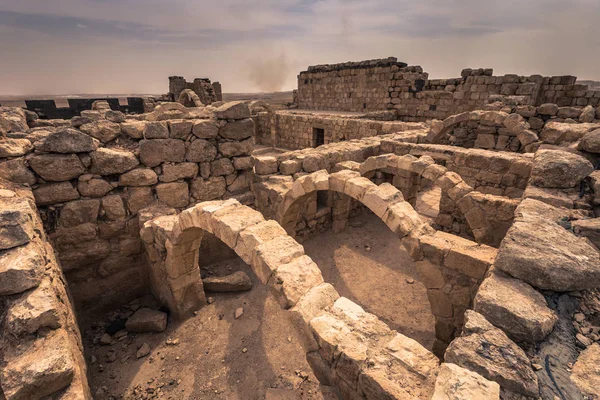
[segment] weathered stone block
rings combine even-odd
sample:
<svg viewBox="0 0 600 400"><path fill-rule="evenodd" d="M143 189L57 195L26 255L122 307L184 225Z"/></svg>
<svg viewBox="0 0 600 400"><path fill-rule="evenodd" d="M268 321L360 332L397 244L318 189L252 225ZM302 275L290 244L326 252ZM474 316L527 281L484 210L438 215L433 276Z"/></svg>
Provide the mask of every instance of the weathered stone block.
<svg viewBox="0 0 600 400"><path fill-rule="evenodd" d="M524 351L508 338L504 332L490 324L483 316L473 311L468 310L465 314L466 321L461 337L454 340L449 346L445 354L445 361L466 368L479 374L485 378L499 383L502 388L530 396L538 396L539 392L538 385L538 380L530 365L530 361ZM483 353L480 349L486 349Z"/></svg>
<svg viewBox="0 0 600 400"><path fill-rule="evenodd" d="M45 283L32 290L27 292L9 304L6 316L6 330L17 337L23 335L36 333L40 328L57 329L62 326L66 310L63 304L59 302L55 292L49 283Z"/></svg>
<svg viewBox="0 0 600 400"><path fill-rule="evenodd" d="M70 182L62 182L58 183L43 185L33 190L37 206L40 206L64 202L77 199L80 197L79 192L74 188Z"/></svg>
<svg viewBox="0 0 600 400"><path fill-rule="evenodd" d="M205 201L218 199L222 197L226 192L226 182L224 177L212 177L208 179L197 178L191 181L191 193L194 198L199 201Z"/></svg>
<svg viewBox="0 0 600 400"><path fill-rule="evenodd" d="M146 308L142 308L135 312L132 316L127 319L125 326L128 331L137 333L150 332L161 332L165 330L167 325L167 314L163 312Z"/></svg>
<svg viewBox="0 0 600 400"><path fill-rule="evenodd" d="M150 186L156 184L158 180L156 173L152 169L146 168L138 168L122 174L119 178L119 186Z"/></svg>
<svg viewBox="0 0 600 400"><path fill-rule="evenodd" d="M196 120L192 129L192 133L197 137L203 139L213 139L217 137L219 130L217 126L214 121L210 120Z"/></svg>
<svg viewBox="0 0 600 400"><path fill-rule="evenodd" d="M100 204L100 200L96 199L92 199L88 200L79 200L67 203L62 209L60 214L59 223L60 227L71 227L86 223L94 223L97 221Z"/></svg>
<svg viewBox="0 0 600 400"><path fill-rule="evenodd" d="M34 144L37 151L41 152L56 153L77 153L90 152L96 150L97 146L97 142L91 137L75 129L66 129L51 134L47 136L42 140L37 142Z"/></svg>
<svg viewBox="0 0 600 400"><path fill-rule="evenodd" d="M281 265L289 263L293 260L303 255L304 251L303 247L290 237L286 236L279 236L269 241L258 245L252 259L251 264L255 273L263 283L267 283L275 270Z"/></svg>
<svg viewBox="0 0 600 400"><path fill-rule="evenodd" d="M140 159L143 164L149 167L153 167L157 166L163 162L183 162L186 155L186 150L184 141L177 139L155 139L151 140L144 140L140 142Z"/></svg>
<svg viewBox="0 0 600 400"><path fill-rule="evenodd" d="M89 135L94 138L99 140L103 143L109 142L113 140L121 134L121 127L119 124L106 120L99 120L91 123L82 125L79 129L83 132Z"/></svg>
<svg viewBox="0 0 600 400"><path fill-rule="evenodd" d="M34 222L34 217L35 213L28 201L24 199L19 200L9 199L0 199L0 250L8 249L25 244L31 241L35 237Z"/></svg>
<svg viewBox="0 0 600 400"><path fill-rule="evenodd" d="M215 117L219 119L228 119L237 120L249 118L251 117L251 113L247 103L240 101L235 101L226 103L218 108L215 112Z"/></svg>
<svg viewBox="0 0 600 400"><path fill-rule="evenodd" d="M140 163L133 153L125 150L104 148L100 148L90 154L92 160L91 169L90 167L91 172L101 175L106 175L121 174L134 168Z"/></svg>
<svg viewBox="0 0 600 400"><path fill-rule="evenodd" d="M254 132L254 121L250 118L246 118L248 119L244 119L231 122L228 123L219 129L219 136L227 139L239 141L253 136Z"/></svg>
<svg viewBox="0 0 600 400"><path fill-rule="evenodd" d="M44 272L46 263L42 255L39 247L34 243L27 244L29 245L22 246L0 253L0 295L13 295L35 287L39 285L42 279Z"/></svg>
<svg viewBox="0 0 600 400"><path fill-rule="evenodd" d="M174 182L172 183L162 183L157 185L155 189L158 199L162 202L171 207L181 208L187 206L189 202L189 193L188 184L185 182Z"/></svg>
<svg viewBox="0 0 600 400"><path fill-rule="evenodd" d="M508 277L498 272L493 272L481 285L474 300L474 310L483 315L489 322L502 329L515 341L533 344L543 340L552 330L558 318L554 312L549 309L543 296L529 285L522 281Z"/></svg>
<svg viewBox="0 0 600 400"><path fill-rule="evenodd" d="M269 281L269 285L280 295L280 302L284 308L288 308L294 306L300 299L305 294L312 288L324 282L319 267L314 263L310 257L305 255L295 259L289 263L285 264L279 266Z"/></svg>
<svg viewBox="0 0 600 400"><path fill-rule="evenodd" d="M45 180L48 181L67 181L76 178L85 173L86 169L77 155L73 154L66 155L58 154L42 154L31 156L28 160L29 164L33 170Z"/></svg>
<svg viewBox="0 0 600 400"><path fill-rule="evenodd" d="M466 400L471 399L479 399L500 400L500 386L495 382L487 380L480 375L469 370L450 363L443 363L439 369L435 387L435 391L431 400L437 400L462 399Z"/></svg>
<svg viewBox="0 0 600 400"><path fill-rule="evenodd" d="M9 354L6 366L1 370L2 388L7 399L16 400L23 400L37 398L44 398L64 388L71 383L75 374L76 365L66 333L63 331L47 337L37 339L34 344L29 347L25 353L13 358Z"/></svg>
<svg viewBox="0 0 600 400"><path fill-rule="evenodd" d="M217 149L212 143L207 140L198 139L189 144L185 154L185 160L193 162L209 162L215 159L217 154Z"/></svg>

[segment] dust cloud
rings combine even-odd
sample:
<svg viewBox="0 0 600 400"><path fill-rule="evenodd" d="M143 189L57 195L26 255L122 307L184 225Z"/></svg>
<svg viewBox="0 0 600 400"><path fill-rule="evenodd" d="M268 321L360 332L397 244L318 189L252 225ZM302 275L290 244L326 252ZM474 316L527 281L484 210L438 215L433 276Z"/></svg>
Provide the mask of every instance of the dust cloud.
<svg viewBox="0 0 600 400"><path fill-rule="evenodd" d="M249 78L261 92L274 92L282 90L290 73L293 73L291 64L288 58L284 52L281 53L263 57L259 59L254 59L249 62Z"/></svg>

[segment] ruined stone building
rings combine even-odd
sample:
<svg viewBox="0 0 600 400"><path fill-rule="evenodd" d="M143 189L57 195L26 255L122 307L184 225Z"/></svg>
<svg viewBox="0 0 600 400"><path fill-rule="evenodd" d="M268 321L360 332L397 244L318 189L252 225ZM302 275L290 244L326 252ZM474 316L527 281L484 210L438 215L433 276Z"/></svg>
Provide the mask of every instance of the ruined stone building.
<svg viewBox="0 0 600 400"><path fill-rule="evenodd" d="M171 77L170 93L192 89L204 105L161 102L149 113L128 116L101 103L71 120L43 119L16 107L0 109L0 399L200 398L204 399L291 398L338 399L600 399L600 93L577 83L575 77L496 76L488 69L463 70L460 78L430 80L422 68L387 59L310 67L299 75L296 108L274 111L266 102L220 102L211 82ZM331 249L332 237L348 241ZM405 275L392 268L379 268L401 264ZM377 221L370 231L363 221Z"/></svg>
<svg viewBox="0 0 600 400"><path fill-rule="evenodd" d="M222 101L222 91L221 84L218 82L211 83L210 79L206 78L197 78L192 82L187 82L184 77L178 76L169 76L169 91L168 95L172 101L177 101L182 91L186 89L192 90L199 98L203 104L207 105L218 101Z"/></svg>

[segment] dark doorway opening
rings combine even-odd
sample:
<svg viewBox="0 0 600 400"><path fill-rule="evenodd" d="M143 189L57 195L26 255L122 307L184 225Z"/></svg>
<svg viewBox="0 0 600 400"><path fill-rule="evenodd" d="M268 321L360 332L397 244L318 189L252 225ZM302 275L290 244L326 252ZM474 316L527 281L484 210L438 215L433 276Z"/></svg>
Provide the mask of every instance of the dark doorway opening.
<svg viewBox="0 0 600 400"><path fill-rule="evenodd" d="M317 147L322 145L325 143L324 132L325 134L324 129L320 128L313 128L313 137L314 147Z"/></svg>

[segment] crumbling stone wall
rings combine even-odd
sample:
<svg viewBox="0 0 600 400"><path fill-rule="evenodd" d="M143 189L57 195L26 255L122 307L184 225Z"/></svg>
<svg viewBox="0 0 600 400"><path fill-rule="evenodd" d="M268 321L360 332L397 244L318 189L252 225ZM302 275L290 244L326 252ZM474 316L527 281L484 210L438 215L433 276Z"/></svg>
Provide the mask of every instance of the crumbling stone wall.
<svg viewBox="0 0 600 400"><path fill-rule="evenodd" d="M159 106L153 113L140 115L139 119L126 119L118 113L93 111L71 120L71 128L28 129L23 119L5 141L0 139L0 176L13 181L30 185L44 222L45 229L54 245L78 307L101 306L133 298L147 289L147 265L139 235L140 210L156 204L179 210L202 201L235 197L246 204L252 204L253 196L250 190L253 162L252 157L254 125L247 105L243 103L229 103L218 109L187 109L178 104Z"/></svg>
<svg viewBox="0 0 600 400"><path fill-rule="evenodd" d="M393 138L383 138L381 142L381 152L402 155L411 154L415 156L431 156L436 163L444 166L450 171L455 172L461 176L468 185L472 186L475 190L485 194L491 194L516 198L521 197L526 186L531 172L533 154L519 154L503 152L494 152L481 149L465 149L454 146L433 145L406 143Z"/></svg>
<svg viewBox="0 0 600 400"><path fill-rule="evenodd" d="M222 91L221 84L218 82L211 83L210 79L206 78L195 78L193 82L187 82L182 76L169 76L169 91L168 95L171 101L176 101L183 90L189 89L196 93L204 105L210 105L210 104L218 101L222 101Z"/></svg>
<svg viewBox="0 0 600 400"><path fill-rule="evenodd" d="M594 170L592 164L583 155L595 157L595 152L575 153L556 149L543 149L536 153L530 180L522 200L515 212L515 219L501 244L492 269L479 288L474 300L474 311L467 311L465 325L461 335L452 342L445 353L445 360L479 373L486 378L499 383L505 396L541 396L540 389L545 397L559 395L573 397L596 396L599 391L590 388L584 375L594 373L580 365L571 375L571 363L577 359L576 347L574 359L566 354L564 363L534 370L531 361L541 363L548 358L538 351L547 346L555 347L577 339L563 337L550 342L561 309L551 305L547 300L566 292L581 291L597 288L600 284L600 255L597 242L589 227L598 226L596 215L591 210L598 192L568 198ZM494 353L482 358L475 350L483 345L497 349ZM572 378L558 384L554 378L560 374ZM579 337L578 343L593 343L594 336L590 339ZM588 226L587 230L578 230L575 226ZM589 347L580 357L596 349ZM511 354L510 361L501 354Z"/></svg>
<svg viewBox="0 0 600 400"><path fill-rule="evenodd" d="M409 66L392 58L350 63L312 66L298 75L298 89L297 104L299 108L310 109L350 111L381 110L395 110L402 119L408 121L423 121L429 119L444 119L451 115L484 108L489 98L496 95L509 96L522 96L523 104L536 106L545 103L555 103L561 106L590 106L597 107L600 103L600 91L589 90L586 85L576 84L576 77L572 76L543 77L539 75L521 76L510 74L502 76L493 76L493 69L464 69L460 78L428 80L428 74L419 66Z"/></svg>
<svg viewBox="0 0 600 400"><path fill-rule="evenodd" d="M582 138L585 134L599 128L600 122L597 118L598 111L590 106L584 107L560 107L555 104L544 104L538 107L530 106L511 106L498 102L485 106L487 110L479 110L453 115L442 121L433 121L427 140L431 143L452 145L469 148L475 147L479 148L521 152L535 152L541 144L563 145L575 142Z"/></svg>
<svg viewBox="0 0 600 400"><path fill-rule="evenodd" d="M64 399L91 399L86 374L86 368L80 334L68 289L57 257L44 232L31 190L0 179L0 333L0 397L8 399L30 399L48 396Z"/></svg>

